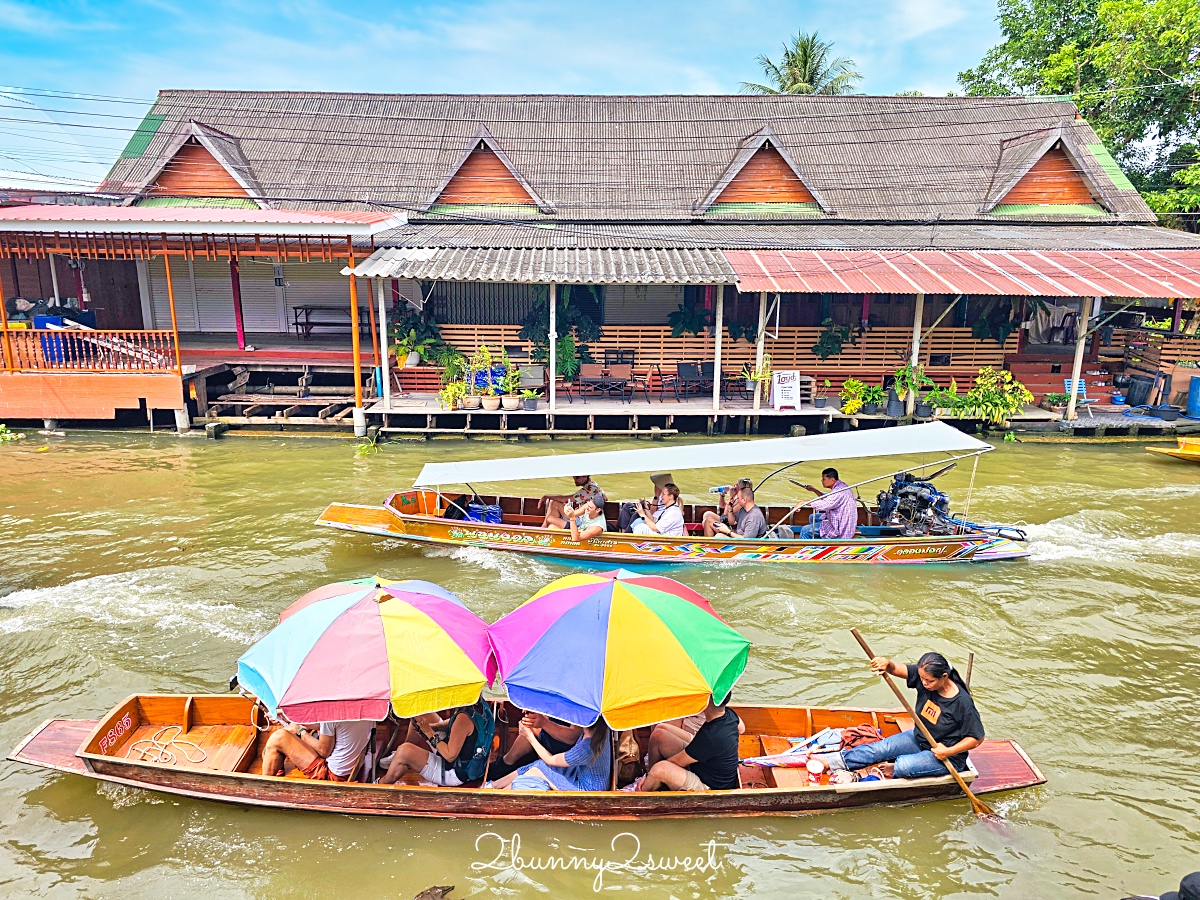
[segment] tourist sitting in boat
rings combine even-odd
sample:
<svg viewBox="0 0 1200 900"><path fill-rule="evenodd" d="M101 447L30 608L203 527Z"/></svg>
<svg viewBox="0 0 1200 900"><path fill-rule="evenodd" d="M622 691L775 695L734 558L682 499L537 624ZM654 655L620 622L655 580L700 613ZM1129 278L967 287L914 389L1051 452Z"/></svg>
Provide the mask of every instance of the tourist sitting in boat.
<svg viewBox="0 0 1200 900"><path fill-rule="evenodd" d="M723 520L712 524L713 536L722 535L737 539L754 539L762 537L766 532L768 527L762 509L756 505L753 487L743 487L736 491L733 501L734 522L732 526Z"/></svg>
<svg viewBox="0 0 1200 900"><path fill-rule="evenodd" d="M959 772L967 770L968 751L978 747L985 737L985 731L967 686L958 673L940 653L927 652L914 664L899 664L885 657L875 657L870 663L872 671L906 679L908 686L917 690L917 698L914 708L937 743L931 747L919 729L911 729L874 743L862 745L826 758L831 768L855 770L877 766L883 778L919 778L946 775L946 769L942 761L948 759Z"/></svg>
<svg viewBox="0 0 1200 900"><path fill-rule="evenodd" d="M674 483L665 483L659 491L657 497L657 505L652 509L639 500L634 503L637 517L630 527L631 534L654 535L681 537L685 535L685 522L679 502L680 492Z"/></svg>
<svg viewBox="0 0 1200 900"><path fill-rule="evenodd" d="M537 754L540 759L492 782L491 787L530 791L609 791L612 765L610 730L604 719L600 717L593 725L583 729L576 742L564 752L553 753L541 743L538 737L523 719L519 727L519 735Z"/></svg>
<svg viewBox="0 0 1200 900"><path fill-rule="evenodd" d="M444 719L433 713L411 718L405 742L397 749L379 783L392 785L409 772L418 772L424 781L441 786L458 786L481 776L490 750L494 723L490 707L481 698L474 706L456 708Z"/></svg>
<svg viewBox="0 0 1200 900"><path fill-rule="evenodd" d="M598 506L590 500L581 507L577 508L570 504L564 505L563 512L569 525L572 540L577 541L585 540L599 535L607 529L607 523L604 512L603 505Z"/></svg>
<svg viewBox="0 0 1200 900"><path fill-rule="evenodd" d="M526 730L536 735L542 747L552 754L563 754L573 747L583 732L583 728L536 712L526 712L521 721L517 737L506 753L490 765L489 773L493 780L497 780L522 767L531 764L539 758L531 743L524 736Z"/></svg>
<svg viewBox="0 0 1200 900"><path fill-rule="evenodd" d="M736 529L736 514L735 503L740 489L748 487L753 489L753 481L749 478L744 477L737 480L735 484L719 489L720 500L718 504L719 512L706 512L702 518L703 534L707 537L713 537L717 535L716 526L722 523Z"/></svg>
<svg viewBox="0 0 1200 900"><path fill-rule="evenodd" d="M541 527L566 530L570 527L565 511L568 504L575 509L580 509L590 502L602 511L607 499L602 489L587 474L572 478L577 489L572 495L543 495L539 502L539 508L546 508L545 516Z"/></svg>
<svg viewBox="0 0 1200 900"><path fill-rule="evenodd" d="M289 723L274 731L267 740L263 750L262 775L277 776L285 775L285 760L301 771L306 778L323 781L349 782L355 776L375 723L369 720L322 722L314 732L297 723Z"/></svg>
<svg viewBox="0 0 1200 900"><path fill-rule="evenodd" d="M728 695L718 704L712 696L704 712L705 721L693 736L680 729L660 726L652 733L650 766L647 774L628 789L647 792L661 790L700 792L714 790L730 790L738 788L739 734L743 727L737 714L727 707L732 695Z"/></svg>
<svg viewBox="0 0 1200 900"><path fill-rule="evenodd" d="M806 507L816 510L809 524L801 527L796 535L797 539L806 540L817 538L828 540L843 540L855 537L858 521L857 504L852 489L840 479L837 469L827 468L822 471L821 482L825 492L809 484L799 485L817 495L816 499L796 506L796 512Z"/></svg>

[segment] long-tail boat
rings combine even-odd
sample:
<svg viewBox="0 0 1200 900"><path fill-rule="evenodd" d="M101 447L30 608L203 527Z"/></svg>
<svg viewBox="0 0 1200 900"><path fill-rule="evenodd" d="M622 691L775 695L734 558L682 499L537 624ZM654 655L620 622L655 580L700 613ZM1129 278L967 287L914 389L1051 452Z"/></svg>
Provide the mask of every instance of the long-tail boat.
<svg viewBox="0 0 1200 900"><path fill-rule="evenodd" d="M867 806L908 804L962 796L951 776L829 784L827 774L814 779L807 769L740 766L740 789L702 793L666 792L526 792L486 789L478 782L455 788L425 786L411 773L396 786L365 782L340 783L308 780L295 770L281 777L260 774L262 750L272 727L252 699L241 695L138 695L130 696L100 720L52 719L40 725L9 754L9 760L131 787L187 797L245 805L362 815L504 819L547 818L591 820L674 817L793 815ZM902 710L740 705L734 708L746 726L740 741L740 759L781 752L791 746L789 738L808 737L824 729L873 724L886 737L912 726ZM969 754L970 770L964 776L976 794L1014 790L1044 783L1046 778L1021 747L1012 740L988 740ZM520 712L503 700L497 703L497 752L503 753L515 737ZM373 750L383 748L393 728L406 728L405 720L379 722ZM634 732L644 753L649 741L649 728ZM368 758L359 775L370 779L373 759Z"/></svg>
<svg viewBox="0 0 1200 900"><path fill-rule="evenodd" d="M949 514L949 499L928 482L958 460L978 456L995 448L942 422L912 426L801 437L740 441L635 450L425 464L412 489L390 494L381 506L333 503L317 518L316 525L428 545L479 547L621 565L710 563L723 561L781 563L929 563L994 561L1028 556L1022 531L1011 526L981 525ZM884 475L894 481L879 499L886 508L859 501L859 526L855 537L842 540L797 540L772 536L750 540L702 536L703 513L717 510L715 505L682 504L688 533L681 537L606 532L582 541L572 540L570 533L540 528L544 516L539 497L471 494L480 505L498 508L500 522L465 519L467 499L441 486L548 478L735 467L744 472L749 466L784 463L764 481L802 462L917 454L937 455L930 464ZM761 506L770 525L784 523L793 506ZM617 523L620 504L610 500L604 512L610 525ZM913 474L942 465L941 469L928 476Z"/></svg>
<svg viewBox="0 0 1200 900"><path fill-rule="evenodd" d="M1146 447L1147 451L1187 461L1200 463L1200 438L1177 438L1177 448Z"/></svg>

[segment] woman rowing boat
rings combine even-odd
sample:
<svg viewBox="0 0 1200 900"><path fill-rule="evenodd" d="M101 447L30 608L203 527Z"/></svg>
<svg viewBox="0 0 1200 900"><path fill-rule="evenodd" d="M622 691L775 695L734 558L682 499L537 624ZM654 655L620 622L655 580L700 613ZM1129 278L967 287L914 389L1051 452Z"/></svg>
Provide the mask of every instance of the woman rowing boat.
<svg viewBox="0 0 1200 900"><path fill-rule="evenodd" d="M942 776L946 771L943 760L949 759L958 772L967 771L968 751L978 747L985 737L984 728L966 684L943 655L927 651L916 664L899 664L885 657L874 657L870 663L872 671L879 675L889 674L906 680L908 687L917 689L917 701L914 708L936 742L932 747L920 730L910 729L882 740L833 755L828 761L831 767L855 770L876 766L883 778L914 778Z"/></svg>

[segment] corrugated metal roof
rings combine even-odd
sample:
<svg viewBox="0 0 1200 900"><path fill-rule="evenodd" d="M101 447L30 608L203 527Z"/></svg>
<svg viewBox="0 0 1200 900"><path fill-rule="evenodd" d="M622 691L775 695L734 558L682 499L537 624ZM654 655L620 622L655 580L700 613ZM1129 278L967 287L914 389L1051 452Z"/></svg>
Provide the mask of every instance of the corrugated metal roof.
<svg viewBox="0 0 1200 900"><path fill-rule="evenodd" d="M422 280L576 284L669 284L692 285L733 284L738 280L721 251L708 249L609 248L605 249L531 248L516 249L419 247L421 248L381 248L353 269L344 269L342 273L366 277L405 278Z"/></svg>
<svg viewBox="0 0 1200 900"><path fill-rule="evenodd" d="M914 293L1037 296L1191 297L1200 294L1200 249L1178 250L1041 252L1027 251L901 251L897 252L806 250L726 251L725 255L738 276L740 291L871 293Z"/></svg>
<svg viewBox="0 0 1200 900"><path fill-rule="evenodd" d="M163 91L150 112L166 117L138 158L117 160L101 190L121 194L136 190L174 137L193 120L232 136L265 195L302 206L316 199L344 202L386 202L421 211L484 127L514 166L562 220L691 220L749 137L767 128L833 217L854 221L978 221L1000 167L1005 143L1054 129L1070 138L1114 218L1145 223L1156 219L1135 191L1125 189L1086 148L1099 140L1069 101L1032 98L749 96L388 95L298 92ZM1002 160L1007 173L1021 154Z"/></svg>
<svg viewBox="0 0 1200 900"><path fill-rule="evenodd" d="M1006 222L992 222L985 224L798 224L666 224L564 223L538 226L512 223L475 223L411 224L376 235L376 246L409 247L549 248L556 247L604 248L821 249L964 249L1095 250L1200 248L1200 236L1181 231L1149 226L1119 225L1030 225Z"/></svg>

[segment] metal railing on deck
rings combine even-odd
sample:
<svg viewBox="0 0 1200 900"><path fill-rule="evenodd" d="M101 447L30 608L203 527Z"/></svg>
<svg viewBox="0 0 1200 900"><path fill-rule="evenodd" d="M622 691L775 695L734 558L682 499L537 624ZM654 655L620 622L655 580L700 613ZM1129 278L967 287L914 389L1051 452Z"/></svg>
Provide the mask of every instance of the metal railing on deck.
<svg viewBox="0 0 1200 900"><path fill-rule="evenodd" d="M178 372L178 364L174 334L166 330L81 330L73 329L35 330L10 328L0 330L0 371L41 372Z"/></svg>

